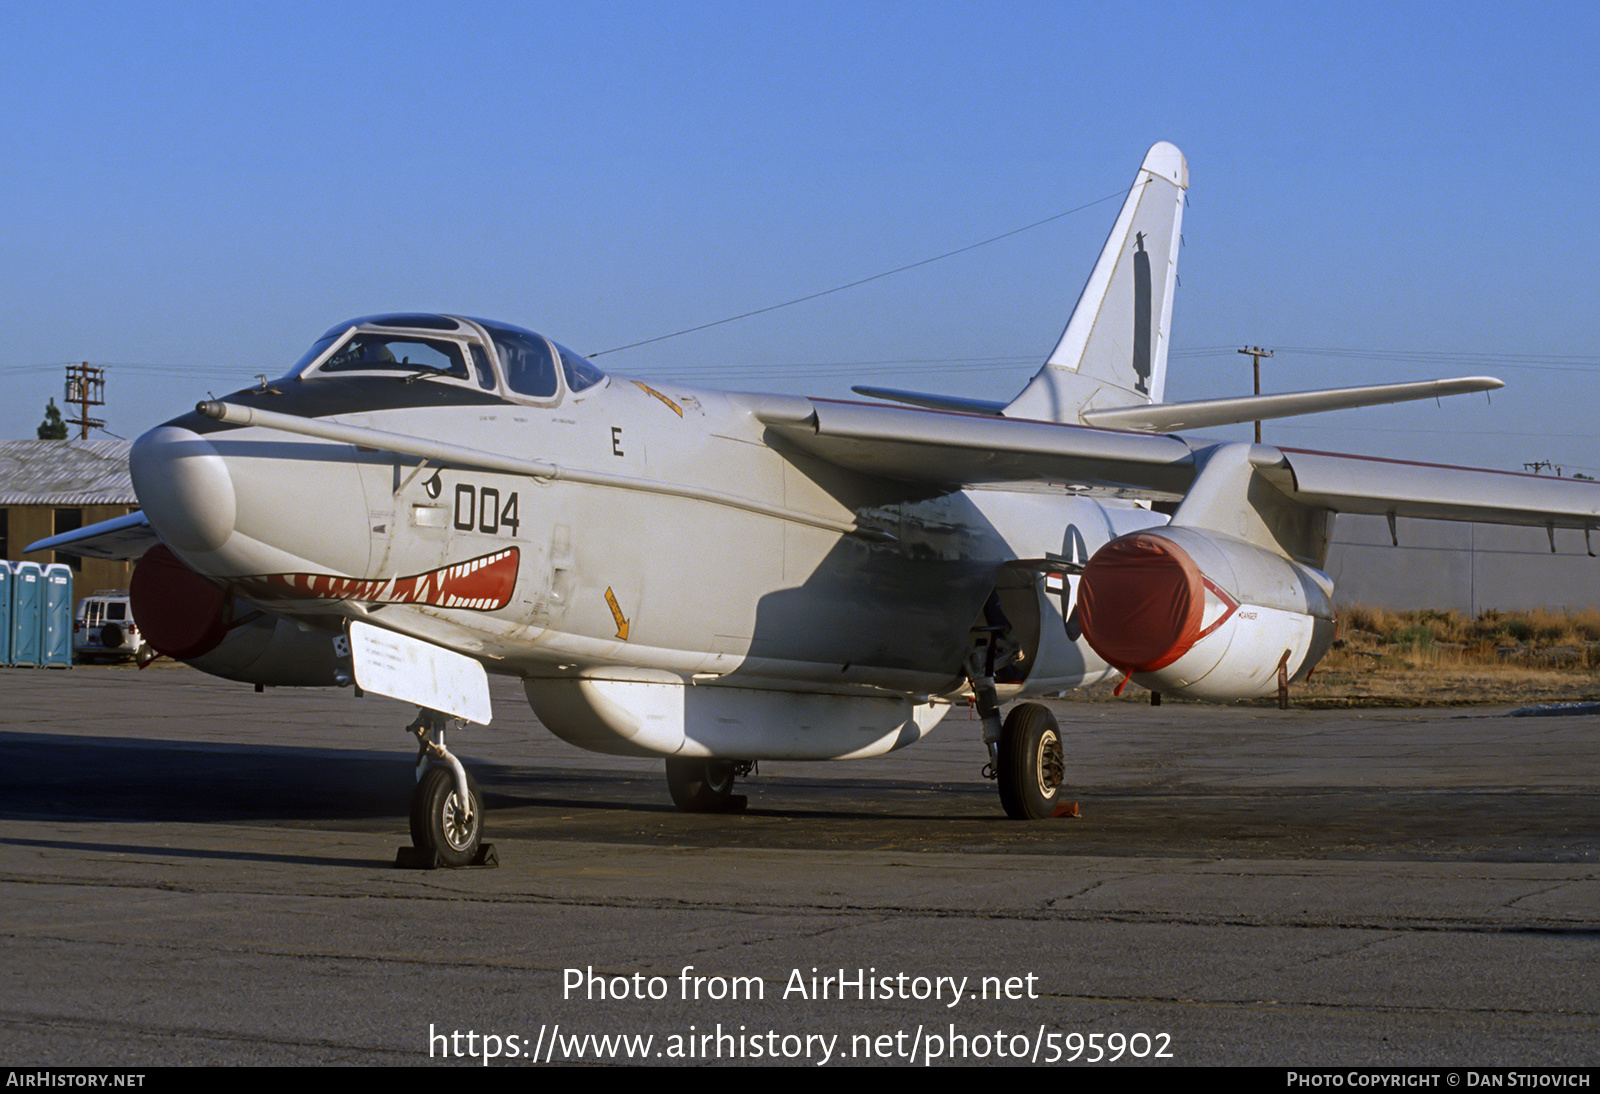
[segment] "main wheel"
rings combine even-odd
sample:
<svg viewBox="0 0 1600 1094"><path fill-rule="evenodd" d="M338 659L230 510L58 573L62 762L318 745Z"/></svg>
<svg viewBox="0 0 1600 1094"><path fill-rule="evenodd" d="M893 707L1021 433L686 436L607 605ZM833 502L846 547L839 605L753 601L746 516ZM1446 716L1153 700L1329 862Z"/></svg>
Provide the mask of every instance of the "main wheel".
<svg viewBox="0 0 1600 1094"><path fill-rule="evenodd" d="M1022 703L1013 708L1003 723L999 751L998 783L1001 800L1007 815L1014 819L1041 819L1053 815L1064 774L1064 756L1058 724L1049 709L1038 703Z"/></svg>
<svg viewBox="0 0 1600 1094"><path fill-rule="evenodd" d="M665 760L666 773L669 790L676 807L682 812L716 812L728 808L734 796L735 766L733 761L713 758L684 758L672 757Z"/></svg>
<svg viewBox="0 0 1600 1094"><path fill-rule="evenodd" d="M410 823L413 845L420 849L436 851L441 863L448 866L471 865L478 853L483 828L481 799L476 785L469 772L467 779L471 801L470 818L463 809L452 769L441 765L431 767L425 772L413 795Z"/></svg>

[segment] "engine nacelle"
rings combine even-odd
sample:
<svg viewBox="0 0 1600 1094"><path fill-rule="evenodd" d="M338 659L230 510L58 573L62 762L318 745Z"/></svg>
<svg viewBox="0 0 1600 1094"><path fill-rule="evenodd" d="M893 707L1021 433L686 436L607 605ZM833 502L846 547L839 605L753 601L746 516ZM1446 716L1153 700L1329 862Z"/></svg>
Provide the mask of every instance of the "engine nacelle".
<svg viewBox="0 0 1600 1094"><path fill-rule="evenodd" d="M1220 533L1171 525L1120 537L1100 548L1085 566L1079 588L1078 617L1084 638L1103 659L1153 691L1220 702L1275 692L1280 664L1292 679L1303 679L1326 652L1334 633L1330 579L1320 571Z"/></svg>
<svg viewBox="0 0 1600 1094"><path fill-rule="evenodd" d="M228 679L273 686L335 686L349 682L349 671L334 652L332 634L305 630L286 619L230 596L226 590L190 569L165 544L157 544L138 561L130 581L129 594L131 610L147 642L160 653L181 660L202 671Z"/></svg>

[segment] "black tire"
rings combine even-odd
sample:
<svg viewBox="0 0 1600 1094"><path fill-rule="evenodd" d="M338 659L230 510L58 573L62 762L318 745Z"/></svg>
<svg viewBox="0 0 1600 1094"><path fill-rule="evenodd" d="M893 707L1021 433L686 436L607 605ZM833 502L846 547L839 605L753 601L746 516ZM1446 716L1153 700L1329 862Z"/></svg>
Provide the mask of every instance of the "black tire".
<svg viewBox="0 0 1600 1094"><path fill-rule="evenodd" d="M1064 755L1058 722L1048 708L1036 703L1022 703L1013 708L1004 721L1000 740L998 779L1001 801L1008 817L1021 820L1043 819L1053 815L1064 776Z"/></svg>
<svg viewBox="0 0 1600 1094"><path fill-rule="evenodd" d="M102 646L111 651L121 652L125 637L123 630L117 623L107 623L102 628L100 634Z"/></svg>
<svg viewBox="0 0 1600 1094"><path fill-rule="evenodd" d="M448 866L469 866L477 856L483 833L483 811L478 787L469 772L467 778L472 818L470 824L463 824L460 813L460 802L453 772L448 766L436 765L425 772L413 795L410 822L413 845L422 850L436 852L441 864Z"/></svg>
<svg viewBox="0 0 1600 1094"><path fill-rule="evenodd" d="M732 801L736 775L734 761L714 758L673 758L665 759L667 782L673 802L680 811L693 813L716 812L727 809Z"/></svg>

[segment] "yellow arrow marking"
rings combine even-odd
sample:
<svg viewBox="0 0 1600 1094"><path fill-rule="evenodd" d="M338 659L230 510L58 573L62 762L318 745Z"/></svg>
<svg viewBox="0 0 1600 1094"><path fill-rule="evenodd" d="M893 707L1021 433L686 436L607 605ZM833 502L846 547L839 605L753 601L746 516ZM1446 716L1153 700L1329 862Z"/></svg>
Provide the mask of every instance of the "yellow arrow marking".
<svg viewBox="0 0 1600 1094"><path fill-rule="evenodd" d="M651 387L637 380L634 380L635 385L667 406L679 417L683 418L683 409L677 402Z"/></svg>
<svg viewBox="0 0 1600 1094"><path fill-rule="evenodd" d="M612 589L608 586L605 597L617 627L616 637L622 640L627 640L629 635L629 622L623 613Z"/></svg>

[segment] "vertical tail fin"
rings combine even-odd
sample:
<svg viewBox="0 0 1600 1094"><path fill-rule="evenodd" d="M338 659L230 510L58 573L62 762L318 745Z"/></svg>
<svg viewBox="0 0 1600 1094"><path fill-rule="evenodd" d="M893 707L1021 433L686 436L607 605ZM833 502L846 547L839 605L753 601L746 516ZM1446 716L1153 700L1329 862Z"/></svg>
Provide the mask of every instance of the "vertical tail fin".
<svg viewBox="0 0 1600 1094"><path fill-rule="evenodd" d="M1162 141L1149 150L1059 343L1043 367L1003 413L1008 416L1077 423L1080 410L1163 401L1163 397L1184 194L1188 184L1187 162L1176 146Z"/></svg>

